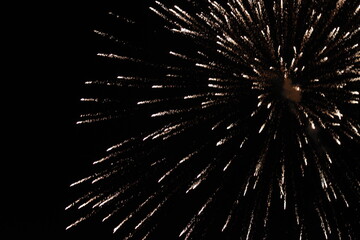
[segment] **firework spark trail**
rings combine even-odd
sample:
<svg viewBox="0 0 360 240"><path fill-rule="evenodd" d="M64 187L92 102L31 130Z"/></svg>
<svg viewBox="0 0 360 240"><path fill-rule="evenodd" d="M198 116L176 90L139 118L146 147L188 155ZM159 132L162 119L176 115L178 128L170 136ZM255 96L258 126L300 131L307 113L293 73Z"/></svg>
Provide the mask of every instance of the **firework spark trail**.
<svg viewBox="0 0 360 240"><path fill-rule="evenodd" d="M359 69L360 1L339 0L328 1L278 0L271 2L261 0L189 1L182 7L157 1L148 9L163 20L168 35L189 41L189 45L179 44L180 48L162 51L167 58L176 59L170 64L156 64L137 57L103 52L97 56L153 69L151 76L138 74L118 75L116 79L87 81L85 85L104 86L111 88L132 89L152 93L147 97L137 96L133 107L123 108L122 102L113 97L89 97L80 99L83 103L102 105L104 110L81 115L78 124L115 120L128 113L148 112L147 121L160 122L161 126L143 128L142 133L108 147L106 156L94 162L101 170L72 184L72 188L87 183L94 185L89 193L79 198L66 208L91 208L89 213L68 226L68 230L94 215L104 213L103 221L114 219L122 209L134 209L113 228L118 233L127 224L134 230L125 234L127 239L156 237L156 227L162 223L155 221L177 197L190 197L199 192L203 193L194 213L189 213L185 224L176 236L186 239L203 239L213 233L220 234L232 233L231 237L247 239L267 239L275 236L271 231L274 208L292 216L294 225L289 224L294 231L288 238L311 239L309 219L315 217L319 218L318 225L324 238L346 239L356 235L355 230L347 230L350 223L341 223L338 211L333 204L339 203L355 211L360 198L360 182L350 160L344 159L331 148L345 150L347 144L360 144L360 125L352 107L359 105ZM225 213L223 221L211 229L203 225L204 220L214 217L225 195L229 195L227 206L221 210ZM96 29L94 33L125 47L130 44L115 36ZM110 12L109 14L134 26L133 21ZM237 186L232 188L224 179L231 179ZM115 110L106 110L110 104L120 106ZM239 224L245 226L240 233L236 230ZM163 150L167 149L176 153L175 157ZM143 48L134 47L138 52Z"/></svg>

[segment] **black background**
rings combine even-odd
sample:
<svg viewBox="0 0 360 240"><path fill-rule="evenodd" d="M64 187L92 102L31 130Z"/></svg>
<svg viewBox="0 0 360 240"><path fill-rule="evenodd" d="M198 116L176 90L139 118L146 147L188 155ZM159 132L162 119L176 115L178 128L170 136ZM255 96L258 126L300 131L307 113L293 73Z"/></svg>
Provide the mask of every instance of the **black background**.
<svg viewBox="0 0 360 240"><path fill-rule="evenodd" d="M110 130L92 126L79 127L76 123L82 110L80 100L84 93L83 89L85 80L93 80L104 71L97 60L96 54L99 50L99 39L93 31L99 26L103 27L109 22L106 16L108 12L118 8L121 12L129 14L137 8L142 9L145 1L135 1L131 3L120 1L105 1L98 3L84 1L76 2L61 1L57 2L32 4L15 3L8 6L6 16L9 23L4 30L6 40L4 76L4 100L3 158L2 177L4 194L2 194L3 204L2 217L4 224L0 229L4 230L3 236L8 239L112 239L111 229L101 224L90 222L71 231L64 231L73 219L64 209L76 196L69 188L70 184L89 172L92 163L108 144L101 141L111 134Z"/></svg>
<svg viewBox="0 0 360 240"><path fill-rule="evenodd" d="M4 83L3 91L5 98L3 110L4 124L3 134L2 181L3 190L2 225L3 239L82 239L95 237L85 231L83 235L67 234L64 229L70 222L64 210L71 198L69 194L69 185L78 178L78 174L89 163L86 159L91 153L83 153L92 146L82 140L87 138L75 124L80 113L79 102L83 82L92 74L90 70L94 65L95 50L93 34L94 24L99 18L98 13L106 10L107 3L101 4L59 1L49 3L14 3L6 7L7 24L4 30L5 45Z"/></svg>

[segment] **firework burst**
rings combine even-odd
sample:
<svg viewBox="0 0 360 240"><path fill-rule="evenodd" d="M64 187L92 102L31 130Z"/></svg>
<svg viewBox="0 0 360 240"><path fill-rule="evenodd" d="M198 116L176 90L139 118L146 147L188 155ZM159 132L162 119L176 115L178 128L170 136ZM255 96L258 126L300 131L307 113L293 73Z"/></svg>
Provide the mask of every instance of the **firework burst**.
<svg viewBox="0 0 360 240"><path fill-rule="evenodd" d="M67 227L72 228L95 214L111 224L114 232L124 239L153 239L166 236L170 239L248 239L312 239L356 239L359 216L360 188L358 158L346 152L359 146L360 128L358 123L360 51L360 2L347 0L326 1L284 0L268 1L262 0L188 1L174 6L156 1L148 8L164 23L168 44L174 47L167 51L167 44L159 48L156 53L160 55L155 61L111 52L101 52L97 56L135 66L137 70L132 72L119 69L121 73L114 79L88 81L87 84L109 94L105 97L96 96L80 99L95 106L92 112L82 115L79 124L118 120L125 116L135 118L136 126L131 136L108 148L105 156L94 162L97 172L76 182L72 186L90 184L90 190L66 208L88 209L85 215ZM95 33L122 45L129 46L109 33L95 29ZM121 99L117 93L126 93L129 98ZM128 24L136 24L131 20L121 18ZM112 17L122 18L111 12Z"/></svg>

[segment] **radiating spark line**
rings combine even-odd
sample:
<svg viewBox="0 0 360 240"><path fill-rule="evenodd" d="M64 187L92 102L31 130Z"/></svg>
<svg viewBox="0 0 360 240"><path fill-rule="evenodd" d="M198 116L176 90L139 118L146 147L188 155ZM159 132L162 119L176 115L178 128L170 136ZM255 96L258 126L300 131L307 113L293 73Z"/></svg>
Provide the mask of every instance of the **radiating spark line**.
<svg viewBox="0 0 360 240"><path fill-rule="evenodd" d="M87 176L89 177L86 177L71 184L70 187L72 187L84 182L92 178L92 176Z"/></svg>
<svg viewBox="0 0 360 240"><path fill-rule="evenodd" d="M249 240L250 234L252 229L254 217L254 212L252 212L250 222L248 228L247 235L246 236L246 240Z"/></svg>
<svg viewBox="0 0 360 240"><path fill-rule="evenodd" d="M210 163L204 170L197 175L196 179L193 183L186 191L186 193L190 192L190 191L195 189L207 178L208 172L208 171L212 169L211 168L212 164Z"/></svg>
<svg viewBox="0 0 360 240"><path fill-rule="evenodd" d="M145 201L141 203L137 209L131 213L119 224L113 229L113 233L117 232L121 226L125 223L130 219L146 205L150 200L154 198L154 195L151 195L150 197L145 200Z"/></svg>
<svg viewBox="0 0 360 240"><path fill-rule="evenodd" d="M195 151L193 152L180 160L175 167L172 168L161 177L158 181L159 184L166 176L170 175L170 173L177 169L180 165L192 158L193 156L199 152L200 151Z"/></svg>

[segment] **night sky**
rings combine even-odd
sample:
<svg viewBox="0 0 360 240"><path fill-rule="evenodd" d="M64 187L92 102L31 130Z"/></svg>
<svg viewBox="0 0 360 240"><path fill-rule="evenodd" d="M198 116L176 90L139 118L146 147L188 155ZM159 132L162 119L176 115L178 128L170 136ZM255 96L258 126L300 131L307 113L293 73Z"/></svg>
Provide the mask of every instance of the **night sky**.
<svg viewBox="0 0 360 240"><path fill-rule="evenodd" d="M66 227L84 212L75 213L64 211L65 207L87 189L80 187L75 190L68 187L71 183L93 172L92 162L103 156L105 149L118 140L118 135L131 136L127 124L134 125L141 123L141 119L130 121L125 119L108 123L76 125L80 114L86 112L88 106L80 103L79 99L94 93L107 94L102 88L86 88L83 82L103 78L110 78L118 73L119 66L107 60L100 59L95 55L100 51L115 49L115 45L109 44L93 32L94 29L110 30L128 40L142 46L147 49L142 57L157 61L156 40L147 26L153 24L148 17L149 12L145 6L145 0L125 4L121 1L76 4L68 3L61 3L44 6L22 6L20 11L15 11L15 19L21 19L8 35L15 36L10 46L15 45L9 59L13 66L8 82L11 90L10 94L4 91L8 102L5 115L7 124L3 131L7 131L5 150L10 154L4 155L3 160L6 164L3 170L5 177L3 181L6 193L3 197L6 203L3 207L6 219L5 230L9 232L10 239L95 239L121 239L112 234L113 225L102 223L96 217L65 232ZM107 14L110 10L145 23L140 32L136 29L127 29L126 35ZM178 218L162 225L163 236L172 237ZM286 219L272 231L286 231ZM314 236L322 236L321 229L314 228ZM171 213L180 217L179 209L173 209ZM359 151L349 150L349 157ZM344 212L344 216L355 219L359 216L349 216ZM139 69L127 69L131 72Z"/></svg>

